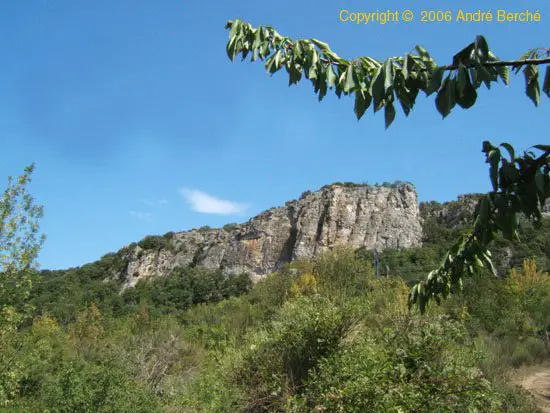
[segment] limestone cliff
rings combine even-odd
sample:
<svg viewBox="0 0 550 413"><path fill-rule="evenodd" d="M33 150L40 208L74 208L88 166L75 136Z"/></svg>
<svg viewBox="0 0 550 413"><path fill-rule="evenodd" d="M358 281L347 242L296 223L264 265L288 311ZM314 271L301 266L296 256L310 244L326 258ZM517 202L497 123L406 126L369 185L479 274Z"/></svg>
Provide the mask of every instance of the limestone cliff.
<svg viewBox="0 0 550 413"><path fill-rule="evenodd" d="M222 269L226 273L246 272L257 278L279 269L287 262L302 258L311 258L323 251L339 245L348 245L355 248L364 247L368 249L405 248L420 246L422 233L421 221L416 191L411 184L402 183L393 187L360 185L332 185L315 192L305 193L299 200L289 201L284 206L270 209L242 224L233 226L229 230L219 229L197 230L167 234L163 237L150 237L137 244L129 246L118 252L125 264L116 276L123 281L125 287L133 286L141 279L166 275L175 267L191 265Z"/></svg>

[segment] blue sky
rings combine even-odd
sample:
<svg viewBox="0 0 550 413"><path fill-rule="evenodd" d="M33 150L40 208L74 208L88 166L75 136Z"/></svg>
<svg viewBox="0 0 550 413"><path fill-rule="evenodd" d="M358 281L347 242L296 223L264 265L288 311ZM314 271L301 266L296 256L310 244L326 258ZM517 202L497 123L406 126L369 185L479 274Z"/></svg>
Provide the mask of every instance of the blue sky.
<svg viewBox="0 0 550 413"><path fill-rule="evenodd" d="M364 54L380 59L404 54L420 43L439 61L447 62L479 33L485 35L492 50L503 59L517 58L527 49L546 45L550 17L550 3L544 0L515 2L485 1L383 1L285 0L262 2L96 0L92 1L14 0L0 4L0 137L2 145L0 176L17 175L32 161L37 165L30 191L45 208L42 229L48 237L40 256L41 268L62 268L81 265L148 235L244 221L261 211L298 197L303 192L335 181L376 182L404 180L414 182L421 200L453 200L458 194L488 190L487 170L481 150L481 141L510 142L519 149L547 141L548 98L537 109L525 96L522 76L513 77L511 86L480 91L477 105L466 111L458 108L445 120L436 112L433 99L420 96L409 119L399 111L395 123L385 131L382 114L367 113L359 123L354 116L352 99L329 95L319 104L309 82L288 88L286 73L269 77L260 63L230 63L225 53L227 20L240 18L254 25L273 25L281 34L296 38L313 37L328 42L339 55L348 59ZM421 10L498 9L541 11L541 23L411 23L355 25L339 22L340 9L363 11L410 9L418 15Z"/></svg>

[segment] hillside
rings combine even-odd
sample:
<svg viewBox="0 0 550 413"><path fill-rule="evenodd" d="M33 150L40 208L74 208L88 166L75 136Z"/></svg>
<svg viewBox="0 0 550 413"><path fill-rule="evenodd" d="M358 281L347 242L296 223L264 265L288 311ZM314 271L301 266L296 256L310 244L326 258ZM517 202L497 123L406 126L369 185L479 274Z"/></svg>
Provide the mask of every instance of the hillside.
<svg viewBox="0 0 550 413"><path fill-rule="evenodd" d="M12 412L43 411L197 412L431 411L535 412L535 406L520 390L508 384L510 370L547 360L550 353L550 279L546 271L550 268L550 219L545 217L541 231L523 224L520 244L498 239L491 248L501 277L467 278L464 294L451 297L440 306L432 305L424 316L407 309L408 286L434 268L457 235L468 230L477 195L460 196L456 202L416 204L416 194L409 184L382 187L342 184L329 186L256 216L244 224L150 237L84 266L62 271L42 271L33 283L28 309L31 313L20 330L10 336L8 349L22 378L13 393ZM283 260L266 260L274 274L255 273L260 278L253 284L247 271L231 273L218 264L251 244L245 233L262 245L279 246L292 227L297 232ZM145 256L167 256L174 267L157 267L154 276L136 277L133 289L123 274ZM193 257L215 257L210 247L223 252L221 261L194 258L186 264L173 257L183 256L184 245L198 245ZM278 229L282 237L277 244L267 235ZM261 247L262 257L281 257L266 253L274 250ZM397 218L405 229L401 231L393 224ZM352 234L370 234L362 238Z"/></svg>
<svg viewBox="0 0 550 413"><path fill-rule="evenodd" d="M169 233L163 236L150 236L137 243L125 247L116 254L120 263L112 272L112 278L121 280L125 288L136 285L140 280L169 274L174 268L190 266L222 270L224 274L249 273L255 280L282 268L286 263L301 259L309 259L340 245L368 249L407 248L421 246L422 229L416 191L411 184L401 183L395 185L375 186L352 184L332 184L314 192L305 192L300 199L286 202L284 206L267 210L243 224L228 225L222 229L199 229L183 232Z"/></svg>

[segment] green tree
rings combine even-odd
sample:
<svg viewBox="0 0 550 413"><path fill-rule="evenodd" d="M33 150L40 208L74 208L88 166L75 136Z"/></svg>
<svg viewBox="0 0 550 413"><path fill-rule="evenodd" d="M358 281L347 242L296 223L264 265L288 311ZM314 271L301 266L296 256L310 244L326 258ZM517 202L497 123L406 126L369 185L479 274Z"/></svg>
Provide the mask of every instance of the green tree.
<svg viewBox="0 0 550 413"><path fill-rule="evenodd" d="M27 186L31 180L31 175L34 169L34 164L26 168L23 174L16 179L8 176L8 184L0 200L0 349L0 405L8 405L17 391L19 382L24 374L23 368L17 361L17 329L25 318L30 315L28 299L32 285L32 280L36 273L36 259L45 236L39 233L39 220L42 216L43 210L41 206L35 205L34 198L27 192Z"/></svg>
<svg viewBox="0 0 550 413"><path fill-rule="evenodd" d="M334 53L327 43L314 39L293 40L280 34L270 26L253 27L248 23L238 20L228 21L229 39L226 49L228 57L233 60L240 54L243 61L249 56L252 61L265 59L265 67L271 75L285 68L289 77L289 86L299 83L303 78L310 80L320 101L330 88L339 98L343 95L355 95L354 111L359 120L371 105L375 113L383 108L386 128L392 124L396 114L395 106L398 101L406 117L410 113L420 92L427 96L434 95L436 108L444 118L458 105L465 109L472 107L477 99L477 89L484 85L488 88L499 80L508 85L510 78L510 68L516 73L523 69L527 95L535 105L539 106L541 90L550 98L550 49L540 48L529 50L517 60L502 61L491 51L485 38L480 36L454 55L450 64L439 65L422 46L416 46L414 51L401 57L391 57L382 62L367 56L346 60ZM537 227L541 221L541 208L550 195L550 145L535 145L538 155L528 150L521 156L516 156L513 147L505 142L497 147L486 141L482 149L490 168L490 177L493 190L482 198L476 210L474 231L460 238L447 253L441 265L424 280L413 287L410 294L410 305L417 305L422 313L429 300L434 299L439 302L440 298L462 289L463 274L479 273L487 265L495 274L488 246L500 231L508 239L517 238L518 216L524 213ZM539 77L539 66L547 68L541 85ZM502 155L501 148L507 151L508 157Z"/></svg>

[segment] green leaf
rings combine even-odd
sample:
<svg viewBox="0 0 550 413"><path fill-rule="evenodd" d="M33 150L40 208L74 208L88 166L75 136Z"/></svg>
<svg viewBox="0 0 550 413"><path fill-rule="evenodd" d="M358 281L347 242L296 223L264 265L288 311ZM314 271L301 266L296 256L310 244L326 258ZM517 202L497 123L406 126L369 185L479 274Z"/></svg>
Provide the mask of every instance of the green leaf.
<svg viewBox="0 0 550 413"><path fill-rule="evenodd" d="M480 203L479 211L478 216L479 221L484 225L488 221L489 217L489 199L487 196L483 197Z"/></svg>
<svg viewBox="0 0 550 413"><path fill-rule="evenodd" d="M504 147L508 152L510 156L510 161L513 162L515 158L515 151L511 144L505 143L501 143L500 147L501 146Z"/></svg>
<svg viewBox="0 0 550 413"><path fill-rule="evenodd" d="M241 21L237 19L233 21L228 21L228 23L226 25L226 29L228 29L230 28L229 36L230 38L234 38L240 29L242 25L242 21Z"/></svg>
<svg viewBox="0 0 550 413"><path fill-rule="evenodd" d="M425 312L426 306L426 301L427 301L423 291L419 291L417 298L418 300L418 307L421 314L422 314Z"/></svg>
<svg viewBox="0 0 550 413"><path fill-rule="evenodd" d="M371 98L369 94L366 92L358 90L355 94L355 102L354 109L357 119L360 120L363 115L368 108L371 102Z"/></svg>
<svg viewBox="0 0 550 413"><path fill-rule="evenodd" d="M327 90L327 85L326 72L321 71L315 81L315 92L320 94L318 98L320 102L322 99L326 96Z"/></svg>
<svg viewBox="0 0 550 413"><path fill-rule="evenodd" d="M422 47L418 45L415 48L422 60L422 61L427 62L431 60L431 58L428 52Z"/></svg>
<svg viewBox="0 0 550 413"><path fill-rule="evenodd" d="M302 56L303 52L302 45L302 41L296 41L293 46L292 49L293 54L295 59L300 59Z"/></svg>
<svg viewBox="0 0 550 413"><path fill-rule="evenodd" d="M324 51L326 50L330 50L330 48L328 44L324 42L320 41L316 39L311 39L311 42L316 45L320 49Z"/></svg>
<svg viewBox="0 0 550 413"><path fill-rule="evenodd" d="M476 61L477 61L482 64L484 63L488 60L489 56L489 48L485 38L482 36L476 36L475 45L476 57Z"/></svg>
<svg viewBox="0 0 550 413"><path fill-rule="evenodd" d="M386 93L387 93L390 88L392 87L394 79L394 70L393 63L392 59L387 59L385 63L384 64L384 89Z"/></svg>
<svg viewBox="0 0 550 413"><path fill-rule="evenodd" d="M534 176L536 187L540 197L544 197L545 191L546 193L545 186L545 182L544 175L539 171L541 170L537 170L535 173L535 178Z"/></svg>
<svg viewBox="0 0 550 413"><path fill-rule="evenodd" d="M355 88L354 72L354 68L352 64L350 64L346 70L345 75L345 82L343 88L344 92L348 93L349 92Z"/></svg>
<svg viewBox="0 0 550 413"><path fill-rule="evenodd" d="M308 70L308 72L307 70L308 78L312 80L317 79L318 75L318 69L317 65L311 65Z"/></svg>
<svg viewBox="0 0 550 413"><path fill-rule="evenodd" d="M436 99L436 108L444 118L449 114L456 103L455 86L454 78L453 80L449 75L444 81L442 87L438 93Z"/></svg>
<svg viewBox="0 0 550 413"><path fill-rule="evenodd" d="M460 64L468 65L472 62L471 56L473 51L475 47L475 43L473 42L467 46L459 52L453 56L452 66L457 66Z"/></svg>
<svg viewBox="0 0 550 413"><path fill-rule="evenodd" d="M518 60L525 60L535 58L537 54L537 50L535 49L531 49L522 54Z"/></svg>
<svg viewBox="0 0 550 413"><path fill-rule="evenodd" d="M539 150L547 152L548 151L550 151L550 145L534 145L533 147Z"/></svg>
<svg viewBox="0 0 550 413"><path fill-rule="evenodd" d="M457 72L456 79L458 96L462 96L464 89L466 85L467 79L468 77L468 83L469 81L469 75L465 67L461 64L460 64L458 69Z"/></svg>
<svg viewBox="0 0 550 413"><path fill-rule="evenodd" d="M469 72L464 68L458 72L463 73L463 74L460 80L458 80L457 83L461 80L464 84L463 88L461 93L457 93L456 100L459 105L464 109L468 109L474 105L477 99L477 93L470 80Z"/></svg>
<svg viewBox="0 0 550 413"><path fill-rule="evenodd" d="M332 65L329 65L327 68L327 78L329 87L332 88L335 84L337 81L337 76L334 71Z"/></svg>
<svg viewBox="0 0 550 413"><path fill-rule="evenodd" d="M430 81L428 87L426 91L426 95L428 96L435 92L439 90L441 85L445 69L444 67L439 67L431 73L431 76Z"/></svg>
<svg viewBox="0 0 550 413"><path fill-rule="evenodd" d="M238 38L236 37L232 37L226 46L226 52L228 57L232 62L238 53L236 48L238 40Z"/></svg>
<svg viewBox="0 0 550 413"><path fill-rule="evenodd" d="M490 176L492 185L495 192L498 190L498 174L499 168L498 168L501 158L501 154L499 149L494 149L489 152L487 157L487 161L490 165Z"/></svg>
<svg viewBox="0 0 550 413"><path fill-rule="evenodd" d="M545 94L549 97L550 97L550 65L547 65L546 68L545 76L542 89Z"/></svg>
<svg viewBox="0 0 550 413"><path fill-rule="evenodd" d="M384 90L384 77L382 69L382 65L376 69L376 71L373 76L371 83L370 89L370 93L373 99L374 106L374 110L377 111L380 107L380 102L384 99L385 95Z"/></svg>
<svg viewBox="0 0 550 413"><path fill-rule="evenodd" d="M294 84L298 84L301 79L302 74L300 66L296 64L291 61L290 63L289 61L286 67L289 74L289 86L293 85Z"/></svg>
<svg viewBox="0 0 550 413"><path fill-rule="evenodd" d="M519 171L513 166L509 163L504 169L504 173L506 177L510 184L513 184L519 181L521 175Z"/></svg>
<svg viewBox="0 0 550 413"><path fill-rule="evenodd" d="M538 67L535 65L527 65L524 70L524 73L526 85L526 92L527 96L531 99L536 106L538 106L540 102L540 89L538 79Z"/></svg>
<svg viewBox="0 0 550 413"><path fill-rule="evenodd" d="M384 109L385 125L386 129L389 127L394 120L396 112L392 102L387 102Z"/></svg>
<svg viewBox="0 0 550 413"><path fill-rule="evenodd" d="M409 54L407 53L404 58L404 59L401 72L403 76L404 80L407 80L409 74L408 69L409 71L408 65L409 67Z"/></svg>
<svg viewBox="0 0 550 413"><path fill-rule="evenodd" d="M486 86L489 90L491 85L490 86L491 81L495 81L498 79L497 76L496 71L491 70L491 71L487 68L483 66L476 66L474 70L475 70L476 74L476 79L478 83L478 87L481 83L481 82L485 83Z"/></svg>
<svg viewBox="0 0 550 413"><path fill-rule="evenodd" d="M398 99L405 114L407 116L409 115L410 111L414 105L414 98L409 94L405 88L400 88L396 90Z"/></svg>
<svg viewBox="0 0 550 413"><path fill-rule="evenodd" d="M495 68L498 74L503 81L505 85L509 85L510 70L508 67L504 66L497 66Z"/></svg>
<svg viewBox="0 0 550 413"><path fill-rule="evenodd" d="M278 50L266 60L265 65L265 67L268 72L268 73L273 74L278 71L282 67L283 61L282 51Z"/></svg>

